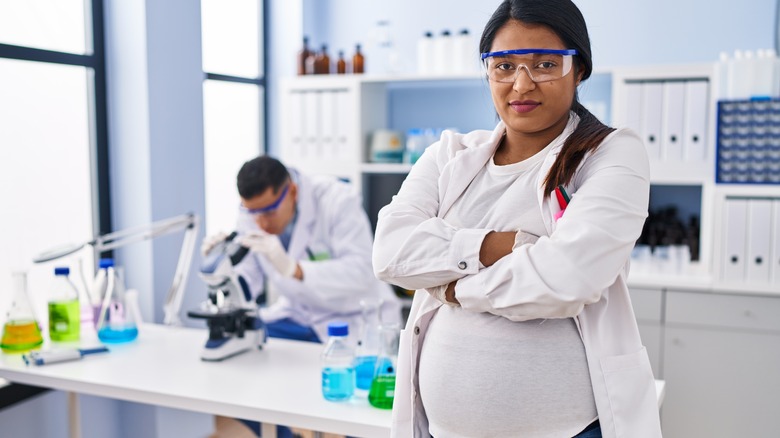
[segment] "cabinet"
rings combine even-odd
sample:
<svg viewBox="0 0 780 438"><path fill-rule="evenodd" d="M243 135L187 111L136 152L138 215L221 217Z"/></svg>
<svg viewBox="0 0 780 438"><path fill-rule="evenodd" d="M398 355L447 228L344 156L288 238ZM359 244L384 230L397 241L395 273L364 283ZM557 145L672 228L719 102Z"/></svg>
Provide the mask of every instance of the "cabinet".
<svg viewBox="0 0 780 438"><path fill-rule="evenodd" d="M768 297L725 295L678 291L667 291L663 361L663 378L667 383L666 397L662 411L663 435L671 438L699 436L715 437L758 436L774 436L780 428L780 418L776 414L780 409L780 323L777 317L780 312L780 297Z"/></svg>

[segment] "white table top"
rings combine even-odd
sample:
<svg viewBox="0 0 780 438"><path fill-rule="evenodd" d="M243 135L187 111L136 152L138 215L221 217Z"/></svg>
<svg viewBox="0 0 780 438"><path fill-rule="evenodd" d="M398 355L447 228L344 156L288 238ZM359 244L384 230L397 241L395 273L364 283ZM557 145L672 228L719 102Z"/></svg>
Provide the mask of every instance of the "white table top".
<svg viewBox="0 0 780 438"><path fill-rule="evenodd" d="M149 324L141 326L137 341L122 345L109 345L111 352L87 357L81 360L41 366L25 366L20 355L0 355L0 376L14 382L161 406L254 420L352 436L369 437L388 437L392 412L371 407L365 399L339 403L326 401L321 395L320 344L271 338L263 350L254 350L220 362L201 362L199 355L208 335L207 330L170 327Z"/></svg>
<svg viewBox="0 0 780 438"><path fill-rule="evenodd" d="M14 382L129 401L253 420L345 435L365 437L389 437L391 412L371 407L365 399L341 403L327 402L321 395L320 355L323 345L271 338L263 350L254 350L220 362L204 362L198 357L207 337L207 330L182 328L145 324L139 330L139 339L127 344L109 346L111 352L87 357L82 360L42 366L26 366L19 355L0 355L0 376ZM665 386L663 381L656 381L659 407L664 396Z"/></svg>

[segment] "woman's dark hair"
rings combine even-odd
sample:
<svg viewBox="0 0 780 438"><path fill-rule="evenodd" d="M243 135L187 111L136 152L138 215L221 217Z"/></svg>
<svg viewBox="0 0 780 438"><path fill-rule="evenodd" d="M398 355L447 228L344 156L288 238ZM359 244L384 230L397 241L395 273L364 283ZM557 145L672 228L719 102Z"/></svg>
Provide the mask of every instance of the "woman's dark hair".
<svg viewBox="0 0 780 438"><path fill-rule="evenodd" d="M238 173L237 178L237 186L240 197L244 199L249 199L262 194L271 186L275 195L289 179L289 173L287 169L280 161L268 156L260 156L244 163Z"/></svg>
<svg viewBox="0 0 780 438"><path fill-rule="evenodd" d="M543 25L551 29L563 42L568 49L577 49L575 73L582 73L582 81L590 77L592 70L591 48L586 23L579 9L569 0L506 0L500 4L487 23L480 40L480 53L490 52L497 31L512 19L527 24ZM546 177L544 183L545 194L550 194L558 185L569 183L586 153L597 148L606 136L615 130L603 124L581 104L576 92L570 109L580 117L580 121L576 129L565 141L561 151Z"/></svg>

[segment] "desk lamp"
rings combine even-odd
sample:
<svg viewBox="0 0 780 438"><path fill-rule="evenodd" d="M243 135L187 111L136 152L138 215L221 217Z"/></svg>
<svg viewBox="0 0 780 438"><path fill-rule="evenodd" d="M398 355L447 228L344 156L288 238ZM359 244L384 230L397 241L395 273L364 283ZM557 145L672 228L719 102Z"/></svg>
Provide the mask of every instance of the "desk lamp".
<svg viewBox="0 0 780 438"><path fill-rule="evenodd" d="M188 275L194 253L198 227L198 217L191 213L183 215L158 221L142 226L117 231L97 236L91 240L78 244L69 244L53 248L40 254L33 259L33 263L41 263L58 259L74 253L87 246L91 246L97 253L116 249L129 244L147 240L174 232L184 230L184 237L172 283L167 295L164 306L164 325L182 325L178 314L181 306Z"/></svg>

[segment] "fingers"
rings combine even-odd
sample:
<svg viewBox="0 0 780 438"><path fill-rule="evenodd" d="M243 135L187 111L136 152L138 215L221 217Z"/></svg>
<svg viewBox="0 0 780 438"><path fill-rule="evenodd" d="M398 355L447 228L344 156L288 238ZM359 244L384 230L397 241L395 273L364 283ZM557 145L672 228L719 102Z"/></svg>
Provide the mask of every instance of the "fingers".
<svg viewBox="0 0 780 438"><path fill-rule="evenodd" d="M204 256L210 252L216 245L222 242L226 239L228 235L224 232L218 232L218 233L205 237L202 243L201 248L201 254Z"/></svg>

